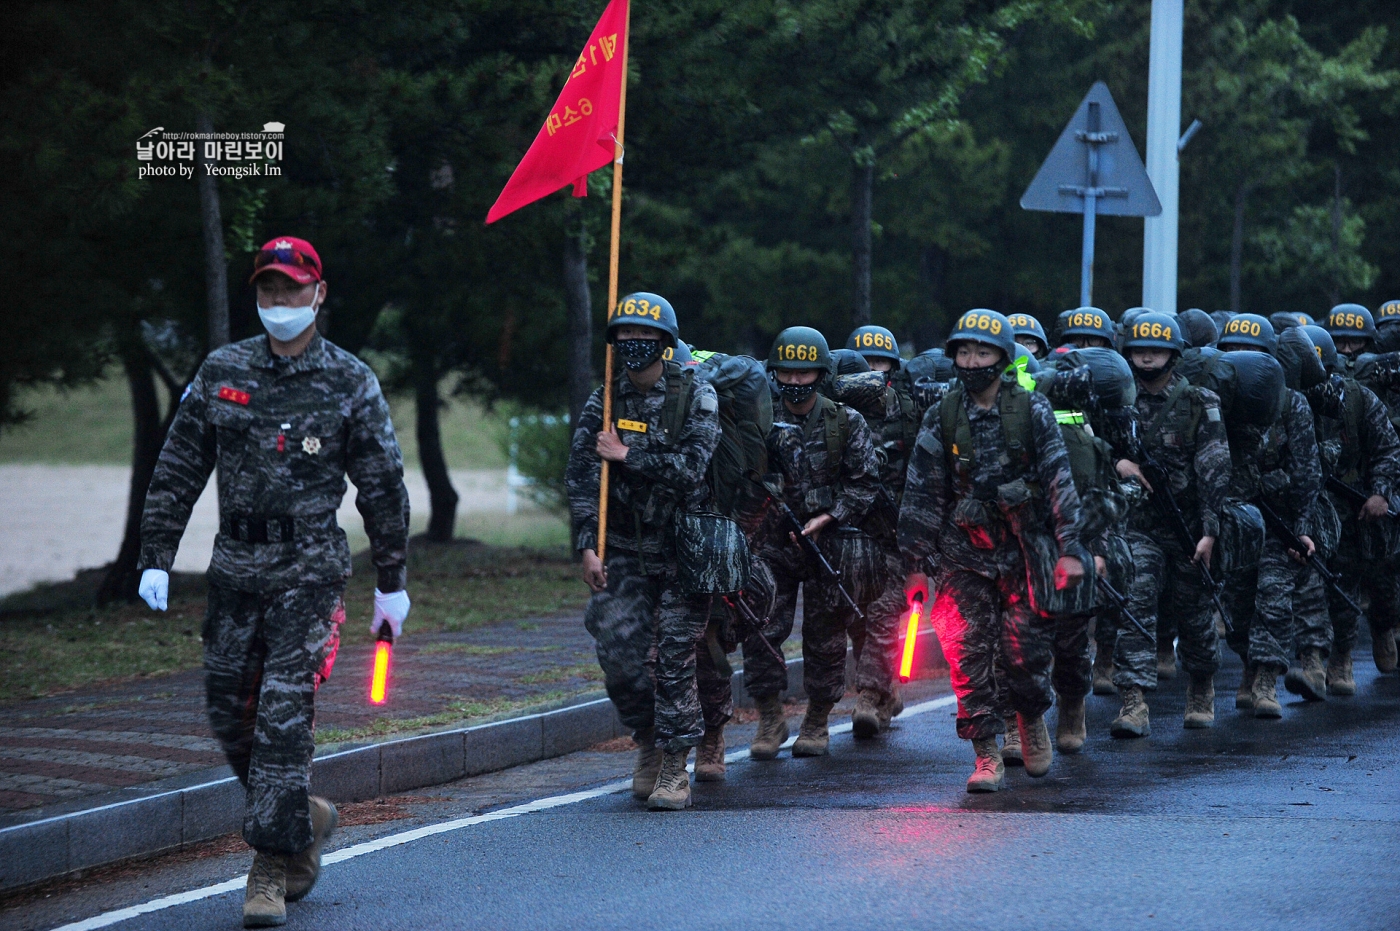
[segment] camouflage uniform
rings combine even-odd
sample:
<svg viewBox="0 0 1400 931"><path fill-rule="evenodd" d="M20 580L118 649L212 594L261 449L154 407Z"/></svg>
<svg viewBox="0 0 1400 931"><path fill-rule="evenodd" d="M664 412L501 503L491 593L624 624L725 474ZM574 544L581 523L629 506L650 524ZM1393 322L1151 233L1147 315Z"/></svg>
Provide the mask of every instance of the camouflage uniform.
<svg viewBox="0 0 1400 931"><path fill-rule="evenodd" d="M1290 665L1297 651L1316 646L1326 657L1331 639L1324 584L1312 567L1291 559L1283 542L1271 532L1266 532L1256 574L1229 578L1223 600L1233 623L1227 641L1245 663L1282 668ZM1245 501L1260 497L1281 516L1293 533L1320 540L1318 506L1324 480L1311 410L1301 392L1289 389L1288 402L1277 421L1266 430L1252 464L1242 469L1237 460L1229 496Z"/></svg>
<svg viewBox="0 0 1400 931"><path fill-rule="evenodd" d="M1171 479L1174 496L1193 535L1219 537L1220 514L1231 477L1230 453L1218 397L1207 389L1189 385L1181 374L1173 374L1161 394L1152 394L1139 382L1136 402L1143 449ZM1177 618L1182 664L1193 675L1213 674L1219 665L1218 640L1210 596L1190 555L1154 503L1144 502L1130 513L1128 540L1136 575L1128 598L1133 615L1155 636L1160 614ZM1157 646L1130 625L1120 628L1116 643L1114 684L1121 690L1128 687L1155 689L1157 678ZM1177 399L1170 410L1163 410L1174 395Z"/></svg>
<svg viewBox="0 0 1400 931"><path fill-rule="evenodd" d="M1000 487L1022 480L1039 484L1037 516L1053 534L1060 554L1091 562L1080 541L1080 505L1062 435L1050 403L1043 395L1029 394L1031 445L1022 459L1009 455L1001 405L1009 392L1022 390L1003 379L997 404L984 411L962 389L952 391L926 413L909 466L897 533L907 566L921 571L931 567L934 602L928 614L950 666L950 680L959 702L957 733L963 739L985 738L1005 731L999 688L1008 690L1010 706L1028 718L1041 716L1053 703L1050 672L1056 621L1031 608L1024 550L995 504ZM940 411L950 404L961 404L971 427L972 450L945 449ZM998 649L1005 653L1005 677L996 675Z"/></svg>
<svg viewBox="0 0 1400 931"><path fill-rule="evenodd" d="M331 674L344 615L342 592L351 570L349 547L334 515L347 488L346 475L355 483L381 591L394 592L404 587L409 503L402 477L402 457L379 384L366 364L316 334L300 356L274 356L264 335L217 349L205 360L178 408L148 490L141 528L141 567L169 570L193 506L216 465L221 526L208 572L208 610L203 630L208 714L231 765L248 792L243 838L261 852L297 853L312 843L308 796L316 688Z"/></svg>
<svg viewBox="0 0 1400 931"><path fill-rule="evenodd" d="M1331 399L1323 399L1318 391L1310 392L1310 398L1316 398L1316 423L1325 470L1366 495L1380 495L1392 501L1392 511L1396 510L1393 496L1400 488L1400 439L1382 401L1374 392L1350 378L1338 379L1341 390ZM1373 632L1393 628L1400 617L1400 578L1394 567L1363 558L1362 537L1380 538L1380 525L1358 521L1359 504L1329 490L1330 497L1341 523L1340 543L1328 566L1337 573L1352 599L1358 602L1363 591L1370 600L1369 614ZM1333 635L1332 650L1349 653L1357 643L1358 615L1329 587L1326 592Z"/></svg>
<svg viewBox="0 0 1400 931"><path fill-rule="evenodd" d="M857 570L857 562L872 568L882 558L874 541L857 530L877 498L876 461L871 433L860 414L819 395L816 404L806 416L792 414L781 400L775 401L773 428L769 436L769 461L784 477L784 500L802 522L827 512L835 519L816 540L830 563L840 571L848 590L859 603L863 590L856 584L876 576L874 572ZM758 555L773 569L777 594L773 616L764 634L778 651L793 629L798 588L802 586L804 607L802 640L805 690L810 701L838 702L845 694L845 663L847 635L855 618L836 588L788 537L789 527L782 522L777 509L770 509L756 537ZM787 689L786 666L771 655L754 634L744 641L744 680L746 689L756 700L774 696ZM889 661L878 650L864 651L857 673L857 688L876 688L886 694L890 687ZM845 443L833 450L827 422L837 420L842 410L846 419Z"/></svg>
<svg viewBox="0 0 1400 931"><path fill-rule="evenodd" d="M614 389L613 416L629 452L624 462L610 464L607 558L608 588L591 597L585 615L585 625L594 639L607 691L623 723L635 732L654 728L657 745L672 754L698 744L704 732L696 681L696 646L705 633L710 599L685 597L676 586L676 559L670 523L677 510L702 507L710 497L705 474L720 437L717 396L712 386L696 380L690 387L685 417L676 437L670 437L668 393L677 393L684 377L676 363L666 362L663 376L646 392L637 388L625 372L618 375ZM575 545L579 551L596 548L601 460L596 451L596 434L602 430L602 387L586 403L573 437L566 478ZM625 428L623 421L645 426L645 430Z"/></svg>

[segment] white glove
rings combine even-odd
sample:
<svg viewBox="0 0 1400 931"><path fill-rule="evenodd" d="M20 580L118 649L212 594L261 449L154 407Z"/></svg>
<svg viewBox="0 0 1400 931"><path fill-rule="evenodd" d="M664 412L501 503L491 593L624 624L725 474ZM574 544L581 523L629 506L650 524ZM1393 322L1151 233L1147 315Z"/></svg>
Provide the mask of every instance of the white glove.
<svg viewBox="0 0 1400 931"><path fill-rule="evenodd" d="M403 624L410 610L411 602L405 590L384 594L376 588L375 593L373 618L370 633L377 635L384 621L388 621L394 638L401 636Z"/></svg>
<svg viewBox="0 0 1400 931"><path fill-rule="evenodd" d="M168 606L169 575L166 571L158 569L146 569L143 573L138 588L138 594L148 605L152 610L166 611Z"/></svg>

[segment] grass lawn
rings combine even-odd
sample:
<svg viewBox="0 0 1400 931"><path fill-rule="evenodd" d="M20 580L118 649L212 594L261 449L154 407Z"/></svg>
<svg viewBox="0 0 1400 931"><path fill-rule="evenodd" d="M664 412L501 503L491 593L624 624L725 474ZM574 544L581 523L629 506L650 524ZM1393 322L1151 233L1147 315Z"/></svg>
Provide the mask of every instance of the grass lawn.
<svg viewBox="0 0 1400 931"><path fill-rule="evenodd" d="M157 676L200 666L200 632L204 611L203 576L174 575L168 612L155 614L143 604L91 608L92 598L102 574L95 569L70 582L42 586L0 600L0 625L7 647L0 659L0 704L65 692L106 682ZM465 630L487 622L582 609L587 597L575 567L562 547L546 549L492 547L460 541L440 546L415 539L410 549L410 590L414 603L411 625L420 632ZM368 612L372 603L374 579L365 553L357 557L346 597L349 616L341 634L347 643L369 642ZM460 709L460 714L494 709Z"/></svg>
<svg viewBox="0 0 1400 931"><path fill-rule="evenodd" d="M0 462L29 462L75 464L130 464L131 455L132 421L129 391L125 380L118 375L85 389L66 391L45 387L19 393L19 405L34 414L28 423L0 431ZM450 469L506 468L507 462L497 439L504 427L502 421L471 400L451 399L440 415L445 458ZM419 465L415 425L415 405L409 396L390 397L391 414L408 466Z"/></svg>

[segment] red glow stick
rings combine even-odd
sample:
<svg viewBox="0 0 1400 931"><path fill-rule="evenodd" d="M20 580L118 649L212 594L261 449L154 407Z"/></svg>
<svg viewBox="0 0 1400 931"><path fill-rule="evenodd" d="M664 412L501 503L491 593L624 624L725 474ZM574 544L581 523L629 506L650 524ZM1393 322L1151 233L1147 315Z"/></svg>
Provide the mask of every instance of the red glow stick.
<svg viewBox="0 0 1400 931"><path fill-rule="evenodd" d="M375 648L374 663L370 691L370 702L377 705L383 704L387 698L389 670L390 671L393 636L390 626L386 623L381 626Z"/></svg>
<svg viewBox="0 0 1400 931"><path fill-rule="evenodd" d="M912 596L899 673L901 683L908 683L912 676L913 661L916 639L925 599L924 593L920 590Z"/></svg>

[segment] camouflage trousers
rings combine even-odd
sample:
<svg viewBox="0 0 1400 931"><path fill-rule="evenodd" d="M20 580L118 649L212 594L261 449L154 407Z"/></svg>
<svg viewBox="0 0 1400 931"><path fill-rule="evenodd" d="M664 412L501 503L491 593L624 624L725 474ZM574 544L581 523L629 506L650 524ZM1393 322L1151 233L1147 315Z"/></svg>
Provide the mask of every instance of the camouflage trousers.
<svg viewBox="0 0 1400 931"><path fill-rule="evenodd" d="M314 706L317 687L329 677L339 644L340 626L344 620L343 583L306 585L274 592L242 592L210 584L203 635L207 711L211 725L232 768L248 793L242 836L251 847L268 853L296 853L308 847L313 839L309 808L310 767L314 749Z"/></svg>
<svg viewBox="0 0 1400 931"><path fill-rule="evenodd" d="M1329 568L1338 575L1342 585L1354 602L1360 603L1363 593L1368 599L1367 616L1373 638L1400 625L1400 567L1390 562L1380 562L1362 559L1357 541L1360 530L1355 520L1344 521L1338 553L1328 560ZM1326 595L1333 634L1332 648L1339 652L1351 652L1357 643L1359 616L1328 585Z"/></svg>
<svg viewBox="0 0 1400 931"><path fill-rule="evenodd" d="M809 701L839 702L845 693L845 666L848 633L857 619L840 594L836 584L821 576L798 547L789 541L765 543L760 544L759 555L772 569L776 584L776 601L771 621L762 635L781 654L783 644L792 633L799 588L803 596L804 613L802 644L804 689ZM775 696L788 689L786 663L781 664L758 639L759 634L751 634L743 644L745 690L756 699ZM839 564L829 533L824 534L819 544L833 565ZM888 692L889 683L887 678L883 687Z"/></svg>
<svg viewBox="0 0 1400 931"><path fill-rule="evenodd" d="M1269 535L1264 541L1257 572L1227 577L1223 601L1231 616L1232 629L1227 636L1227 643L1246 663L1267 664L1276 667L1287 667L1303 648L1320 648L1325 656L1329 652L1332 635L1325 590L1321 579L1311 567L1293 560L1279 540Z"/></svg>
<svg viewBox="0 0 1400 931"><path fill-rule="evenodd" d="M977 739L1005 732L1006 713L1014 711L1032 718L1043 714L1053 703L1051 673L1057 619L1037 614L1029 606L1024 559L1015 542L988 554L986 565L975 568L942 566L933 581L934 598L929 617L950 669L950 684L958 699L957 734L962 739Z"/></svg>
<svg viewBox="0 0 1400 931"><path fill-rule="evenodd" d="M1154 637L1149 641L1132 625L1126 624L1119 627L1114 654L1114 683L1120 690L1132 686L1153 690L1157 684L1156 657L1160 617L1175 618L1179 640L1178 651L1183 667L1191 674L1213 674L1219 667L1219 649L1212 600L1197 569L1175 538L1163 529L1157 536L1133 528L1126 533L1136 574L1127 596L1132 613Z"/></svg>
<svg viewBox="0 0 1400 931"><path fill-rule="evenodd" d="M864 620L852 618L849 634L856 661L856 689L861 690L875 690L883 701L891 697L898 660L900 626L910 607L905 592L906 563L894 541L882 545L883 567L870 587L878 592L877 596L868 600L857 595L865 615Z"/></svg>
<svg viewBox="0 0 1400 931"><path fill-rule="evenodd" d="M1089 645L1089 630L1093 614L1061 615L1053 618L1051 683L1055 693L1063 698L1080 699L1090 694L1092 680L1092 658ZM1015 711L1010 699L1009 689L999 687L1000 708L1003 718L1010 722ZM998 647L996 670L999 683L1007 682L1009 674L1006 653ZM1106 620L1101 617L1100 624L1108 624Z"/></svg>
<svg viewBox="0 0 1400 931"><path fill-rule="evenodd" d="M696 679L697 645L704 635L709 609L709 598L688 598L676 588L676 566L654 558L646 560L646 573L637 554L610 549L607 561L608 589L592 596L585 612L585 628L595 638L597 657L605 678L605 686L623 724L636 731L654 727L656 744L672 754L698 744L704 732Z"/></svg>

